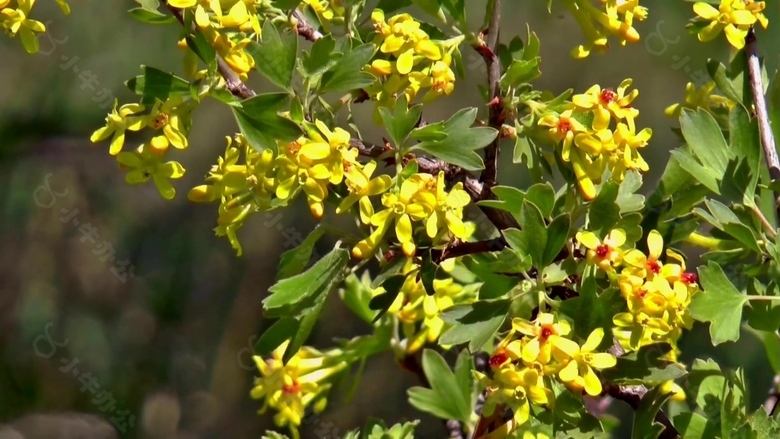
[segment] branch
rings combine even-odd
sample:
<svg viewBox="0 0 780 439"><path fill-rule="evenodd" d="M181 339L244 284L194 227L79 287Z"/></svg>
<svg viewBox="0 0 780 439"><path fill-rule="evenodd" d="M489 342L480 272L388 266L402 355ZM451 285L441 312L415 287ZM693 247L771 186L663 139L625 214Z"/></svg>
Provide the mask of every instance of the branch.
<svg viewBox="0 0 780 439"><path fill-rule="evenodd" d="M501 66L499 58L496 54L499 39L501 8L501 0L494 0L492 12L487 31L487 37L486 46L478 49L485 61L488 72L488 89L491 100L489 104L489 126L495 129L500 133L503 122L502 118L504 113L500 85ZM484 183L483 190L486 196L497 182L499 148L501 136L497 135L496 139L485 149L485 167L479 179Z"/></svg>
<svg viewBox="0 0 780 439"><path fill-rule="evenodd" d="M757 40L753 28L751 27L746 37L746 53L749 72L749 77L758 124L764 153L771 179L775 181L780 180L780 160L778 156L772 129L768 114L761 74L760 60L758 54ZM778 220L780 220L780 194L776 190L775 195L775 204Z"/></svg>
<svg viewBox="0 0 780 439"><path fill-rule="evenodd" d="M293 16L297 22L296 25L297 33L302 36L306 39L313 42L325 36L320 32L310 25L302 13L296 8L293 12Z"/></svg>
<svg viewBox="0 0 780 439"><path fill-rule="evenodd" d="M764 408L767 413L769 417L773 417L777 409L780 402L780 374L774 376L772 386L768 394L768 397L764 404Z"/></svg>
<svg viewBox="0 0 780 439"><path fill-rule="evenodd" d="M217 67L218 73L222 76L226 83L226 87L233 95L242 99L247 99L256 95L256 93L244 83L240 79L236 73L231 69L221 56L216 55ZM184 12L181 8L171 6L166 2L167 7L182 25L186 26ZM189 32L194 32L194 26Z"/></svg>
<svg viewBox="0 0 780 439"><path fill-rule="evenodd" d="M492 239L473 242L466 242L458 240L451 242L448 246L441 250L434 250L432 253L432 258L434 262L439 263L447 259L454 258L477 253L493 252L502 250L507 244L503 237L498 237Z"/></svg>

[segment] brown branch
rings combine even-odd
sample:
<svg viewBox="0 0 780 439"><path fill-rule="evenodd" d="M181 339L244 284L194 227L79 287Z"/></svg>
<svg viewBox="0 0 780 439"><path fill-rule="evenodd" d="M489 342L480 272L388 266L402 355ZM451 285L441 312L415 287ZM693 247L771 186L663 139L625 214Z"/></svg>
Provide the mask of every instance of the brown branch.
<svg viewBox="0 0 780 439"><path fill-rule="evenodd" d="M758 54L757 39L753 28L751 27L746 37L746 46L745 51L747 59L749 73L749 77L761 140L766 161L771 179L775 181L780 180L780 160L778 156L772 129L768 114L767 105L765 99L762 81L760 62ZM778 222L780 220L780 194L776 190L775 195L775 204Z"/></svg>
<svg viewBox="0 0 780 439"><path fill-rule="evenodd" d="M222 76L226 83L226 87L233 95L242 99L247 99L256 95L256 93L244 83L240 79L236 73L231 69L221 56L216 55L217 67L218 73ZM185 22L184 11L180 8L174 7L166 3L167 7L182 25L186 25ZM194 28L190 30L191 34L195 30Z"/></svg>
<svg viewBox="0 0 780 439"><path fill-rule="evenodd" d="M446 248L439 250L432 251L432 258L434 262L439 263L444 260L478 253L493 252L502 250L507 245L503 237L499 237L491 239L473 242L466 242L458 240L453 241Z"/></svg>
<svg viewBox="0 0 780 439"><path fill-rule="evenodd" d="M324 37L324 35L313 27L308 22L302 13L296 8L293 12L293 16L297 22L296 25L297 33L302 36L306 39L313 42L320 39Z"/></svg>
<svg viewBox="0 0 780 439"><path fill-rule="evenodd" d="M780 374L774 376L772 386L768 394L768 397L763 406L765 410L770 417L773 417L777 409L780 402Z"/></svg>
<svg viewBox="0 0 780 439"><path fill-rule="evenodd" d="M492 13L487 31L487 40L484 46L477 50L483 57L486 63L488 79L488 90L490 99L489 108L489 126L495 129L500 133L503 122L504 113L500 85L501 65L497 53L500 29L501 5L501 0L494 0ZM480 180L484 183L483 190L486 197L497 183L499 147L501 135L497 135L496 139L485 149L485 169L481 172Z"/></svg>

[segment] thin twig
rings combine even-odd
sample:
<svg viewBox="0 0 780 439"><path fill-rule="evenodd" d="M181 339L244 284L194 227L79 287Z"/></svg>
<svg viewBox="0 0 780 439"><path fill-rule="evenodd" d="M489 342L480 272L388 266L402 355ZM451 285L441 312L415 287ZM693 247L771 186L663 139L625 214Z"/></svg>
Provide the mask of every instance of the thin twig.
<svg viewBox="0 0 780 439"><path fill-rule="evenodd" d="M749 76L755 109L764 153L771 179L775 181L780 180L780 160L777 153L776 146L766 104L762 80L760 62L758 54L757 39L752 26L746 37L746 53L749 72ZM775 195L775 204L778 222L780 220L780 194L776 190Z"/></svg>
<svg viewBox="0 0 780 439"><path fill-rule="evenodd" d="M324 35L313 27L308 22L302 13L297 9L293 11L293 16L297 22L296 27L298 34L302 36L306 39L313 42L319 39L324 37Z"/></svg>
<svg viewBox="0 0 780 439"><path fill-rule="evenodd" d="M501 5L501 0L494 0L493 8L487 31L486 47L479 51L486 63L489 96L491 100L489 104L489 126L500 132L503 124L502 118L503 108L500 85L501 65L497 53L500 29ZM490 192L497 181L500 135L485 149L485 168L482 172L480 179L484 184L483 191Z"/></svg>

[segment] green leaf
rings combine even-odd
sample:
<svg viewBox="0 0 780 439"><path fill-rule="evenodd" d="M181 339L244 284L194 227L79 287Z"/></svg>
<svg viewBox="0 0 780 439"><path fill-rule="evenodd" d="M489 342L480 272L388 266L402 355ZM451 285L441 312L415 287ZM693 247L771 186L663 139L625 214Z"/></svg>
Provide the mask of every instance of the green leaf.
<svg viewBox="0 0 780 439"><path fill-rule="evenodd" d="M600 237L606 236L615 226L620 218L620 207L616 202L619 191L619 185L615 182L611 181L604 184L588 210L588 222L590 229Z"/></svg>
<svg viewBox="0 0 780 439"><path fill-rule="evenodd" d="M325 229L321 227L317 226L303 241L299 246L283 253L279 262L279 268L277 278L280 280L299 274L304 270L310 259L316 242L324 235Z"/></svg>
<svg viewBox="0 0 780 439"><path fill-rule="evenodd" d="M682 439L707 439L716 437L719 431L716 425L698 413L692 412L683 412L673 418L673 424L680 434Z"/></svg>
<svg viewBox="0 0 780 439"><path fill-rule="evenodd" d="M390 13L409 6L412 5L412 0L380 0L375 9L380 9L386 13L389 16Z"/></svg>
<svg viewBox="0 0 780 439"><path fill-rule="evenodd" d="M671 393L663 393L660 387L655 387L646 393L640 402L636 410L632 430L632 439L657 439L664 430L663 424L655 422L655 417L663 405L672 395Z"/></svg>
<svg viewBox="0 0 780 439"><path fill-rule="evenodd" d="M422 105L414 105L409 109L405 94L402 94L396 101L395 106L392 112L387 108L383 107L379 107L379 111L388 133L393 143L398 149L402 149L404 144L419 121L422 113Z"/></svg>
<svg viewBox="0 0 780 439"><path fill-rule="evenodd" d="M524 239L522 243L524 252L530 256L534 265L541 269L544 265L544 255L547 242L547 232L542 214L537 207L526 199L523 203L521 211L520 220L521 232Z"/></svg>
<svg viewBox="0 0 780 439"><path fill-rule="evenodd" d="M465 256L463 261L467 268L476 275L477 279L482 282L479 292L479 299L483 300L499 298L514 288L518 283L518 279L514 277L510 277L499 274L493 271L492 266L498 259L496 255L492 253L481 253Z"/></svg>
<svg viewBox="0 0 780 439"><path fill-rule="evenodd" d="M408 392L410 404L419 410L447 419L455 419L466 423L471 417L471 398L464 395L459 386L458 381L442 356L432 349L424 349L422 357L422 366L431 389L419 387L410 388Z"/></svg>
<svg viewBox="0 0 780 439"><path fill-rule="evenodd" d="M635 171L630 171L626 173L623 182L619 185L618 194L615 201L620 210L619 213L623 214L631 212L636 212L642 210L644 206L645 197L635 193L642 187L642 177L640 173Z"/></svg>
<svg viewBox="0 0 780 439"><path fill-rule="evenodd" d="M217 57L216 50L202 32L197 31L193 34L188 34L185 38L187 45L207 66L208 71L212 72L216 71L217 64L216 57Z"/></svg>
<svg viewBox="0 0 780 439"><path fill-rule="evenodd" d="M133 8L128 11L131 16L132 17L141 22L149 24L167 24L176 23L177 19L171 15L166 15L153 10L142 8Z"/></svg>
<svg viewBox="0 0 780 439"><path fill-rule="evenodd" d="M315 298L315 302L313 306L303 311L299 316L300 325L295 335L286 349L282 359L283 364L287 364L305 343L315 326L321 315L327 298L327 294L322 294ZM343 275L339 275L335 278L340 280ZM331 285L328 290L333 286Z"/></svg>
<svg viewBox="0 0 780 439"><path fill-rule="evenodd" d="M322 74L336 65L343 56L341 52L335 52L336 42L331 35L327 35L314 42L310 51L304 51L302 57L301 68L303 75L312 77Z"/></svg>
<svg viewBox="0 0 780 439"><path fill-rule="evenodd" d="M537 57L531 60L517 59L513 60L500 80L502 89L509 88L517 88L541 76L541 72L539 68L541 58Z"/></svg>
<svg viewBox="0 0 780 439"><path fill-rule="evenodd" d="M745 316L750 327L762 331L777 332L780 327L780 303L775 300L755 300L750 302L748 307L745 310ZM777 286L773 283L769 284L769 288L765 288L755 277L752 281L748 281L748 294L758 296L777 296Z"/></svg>
<svg viewBox="0 0 780 439"><path fill-rule="evenodd" d="M373 44L364 44L354 48L344 54L334 67L324 73L320 84L319 93L338 92L348 92L370 86L377 80L371 73L363 71L363 67L366 65L373 55L375 49Z"/></svg>
<svg viewBox="0 0 780 439"><path fill-rule="evenodd" d="M472 398L475 382L472 375L472 371L474 368L474 362L473 358L466 350L462 350L459 354L454 369L454 375L459 389L465 400L469 402L469 406L473 404Z"/></svg>
<svg viewBox="0 0 780 439"><path fill-rule="evenodd" d="M544 183L538 183L531 186L526 192L525 199L526 200L534 204L540 211L543 217L547 218L551 216L554 204L555 204L555 191L552 185L548 182Z"/></svg>
<svg viewBox="0 0 780 439"><path fill-rule="evenodd" d="M463 30L467 29L466 4L465 0L444 0L440 1L452 18L462 26L464 26Z"/></svg>
<svg viewBox="0 0 780 439"><path fill-rule="evenodd" d="M569 236L569 232L571 227L571 219L569 214L564 213L554 218L546 230L547 240L544 251L541 266L545 267L553 262L564 246Z"/></svg>
<svg viewBox="0 0 780 439"><path fill-rule="evenodd" d="M713 170L702 165L694 158L690 151L690 147L685 149L678 149L670 151L672 159L669 166L673 163L686 172L697 181L706 187L712 192L720 195L720 190L718 182L718 177Z"/></svg>
<svg viewBox="0 0 780 439"><path fill-rule="evenodd" d="M346 249L336 248L327 255L321 259L305 272L286 279L281 279L269 289L270 295L263 300L264 308L268 311L299 306L308 299L315 299L319 296L326 294L333 286L339 282L343 276L343 270L349 262L349 253Z"/></svg>
<svg viewBox="0 0 780 439"><path fill-rule="evenodd" d="M287 11L297 8L300 4L302 0L272 0L273 6L282 10Z"/></svg>
<svg viewBox="0 0 780 439"><path fill-rule="evenodd" d="M406 279L407 275L403 274L398 274L388 277L381 285L385 290L385 292L372 298L369 303L369 309L376 311L380 311L374 318L372 322L373 323L379 320L393 303Z"/></svg>
<svg viewBox="0 0 780 439"><path fill-rule="evenodd" d="M444 17L438 0L412 0L412 3L426 13L434 17L442 19L443 22L445 17Z"/></svg>
<svg viewBox="0 0 780 439"><path fill-rule="evenodd" d="M586 276L578 292L578 296L561 302L560 307L561 312L572 319L574 323L574 332L581 338L586 339L595 328L604 328L606 334L609 334L612 326L612 319L614 315L625 310L625 301L617 288L607 288L598 295L599 288L593 276Z"/></svg>
<svg viewBox="0 0 780 439"><path fill-rule="evenodd" d="M481 157L474 151L485 147L495 139L498 133L495 129L487 127L472 127L477 115L477 108L467 108L459 111L444 123L444 130L448 135L445 139L438 141L424 141L412 147L411 150L420 150L449 163L470 171L476 171L485 167Z"/></svg>
<svg viewBox="0 0 780 439"><path fill-rule="evenodd" d="M716 176L721 177L726 169L729 161L729 153L728 146L717 123L710 113L702 109L697 109L695 112L688 109L683 109L680 118L680 127L687 144L698 158L703 161L706 160L706 166L714 172Z"/></svg>
<svg viewBox="0 0 780 439"><path fill-rule="evenodd" d="M474 352L478 351L489 341L504 322L510 306L510 300L501 299L488 301L483 300L466 305L457 305L446 310L440 316L444 321L453 326L441 335L439 341L440 345L458 345L469 341L469 351Z"/></svg>
<svg viewBox="0 0 780 439"><path fill-rule="evenodd" d="M190 82L173 74L148 66L142 66L142 74L131 79L126 82L126 86L134 93L149 99L153 102L155 98L165 101L171 97L178 96L190 96Z"/></svg>
<svg viewBox="0 0 780 439"><path fill-rule="evenodd" d="M735 102L739 103L743 103L743 92L740 80L739 83L735 83L730 76L735 74L727 71L726 66L715 59L707 59L707 70L717 87L723 95Z"/></svg>
<svg viewBox="0 0 780 439"><path fill-rule="evenodd" d="M369 308L369 304L372 298L372 292L369 286L368 272L366 271L363 275L362 279L358 279L354 273L347 276L344 282L345 286L340 292L344 304L355 314L365 322L370 323L374 317L374 312Z"/></svg>
<svg viewBox="0 0 780 439"><path fill-rule="evenodd" d="M271 20L265 20L262 31L262 38L260 42L251 41L246 47L246 51L255 59L255 66L260 73L273 83L283 89L292 92L292 78L297 52L297 36L294 32L284 31L280 32Z"/></svg>
<svg viewBox="0 0 780 439"><path fill-rule="evenodd" d="M261 356L265 356L269 355L284 342L290 339L297 333L300 326L300 322L297 318L286 317L278 320L269 328L261 334L254 347L255 354Z"/></svg>
<svg viewBox="0 0 780 439"><path fill-rule="evenodd" d="M710 334L713 346L724 342L738 340L743 307L747 300L746 296L740 293L728 279L719 265L711 262L707 266L699 268L699 278L703 291L693 296L690 308L692 316L696 320L710 323Z"/></svg>
<svg viewBox="0 0 780 439"><path fill-rule="evenodd" d="M730 147L735 157L734 170L733 174L726 174L733 182L735 189L733 196L737 201L740 196L745 204L751 206L755 205L755 194L760 174L761 158L761 147L758 130L757 119L751 119L744 106L738 105L732 109L729 119L729 139Z"/></svg>
<svg viewBox="0 0 780 439"><path fill-rule="evenodd" d="M296 140L303 134L303 130L293 121L278 115L278 110L288 102L290 96L285 93L268 93L257 95L242 102L242 108L231 107L240 130L252 147L260 152L270 149L276 153L276 141L289 142Z"/></svg>
<svg viewBox="0 0 780 439"><path fill-rule="evenodd" d="M685 376L687 372L683 365L660 358L672 351L672 346L667 343L657 343L643 346L639 350L617 358L617 364L612 368L603 371L602 376L609 381L619 385L637 385L644 384L648 386L653 386Z"/></svg>

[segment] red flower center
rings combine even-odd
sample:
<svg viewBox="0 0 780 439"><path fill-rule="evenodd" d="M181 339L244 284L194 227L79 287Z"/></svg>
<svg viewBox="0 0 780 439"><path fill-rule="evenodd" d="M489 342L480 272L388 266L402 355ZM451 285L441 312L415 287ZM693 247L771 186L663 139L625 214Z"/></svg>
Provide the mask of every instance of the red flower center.
<svg viewBox="0 0 780 439"><path fill-rule="evenodd" d="M157 130L162 128L167 124L169 119L168 115L164 113L161 113L154 117L153 122L153 128Z"/></svg>
<svg viewBox="0 0 780 439"><path fill-rule="evenodd" d="M560 119L557 125L557 129L559 133L560 134L564 135L570 131L572 131L573 127L571 121L568 119L562 119L564 118Z"/></svg>
<svg viewBox="0 0 780 439"><path fill-rule="evenodd" d="M610 103L614 101L616 97L616 96L615 92L611 89L607 88L607 89L602 90L599 96L599 99L601 103L605 105Z"/></svg>
<svg viewBox="0 0 780 439"><path fill-rule="evenodd" d="M602 245L597 246L595 250L596 255L601 259L605 258L609 255L610 251L610 247L609 246L605 244L600 244Z"/></svg>
<svg viewBox="0 0 780 439"><path fill-rule="evenodd" d="M660 272L660 268L661 268L657 261L650 261L647 263L647 267L652 273L657 274Z"/></svg>
<svg viewBox="0 0 780 439"><path fill-rule="evenodd" d="M543 341L547 340L550 336L555 334L555 332L553 328L549 326L544 326L541 328L540 339Z"/></svg>
<svg viewBox="0 0 780 439"><path fill-rule="evenodd" d="M283 388L283 392L287 394L292 394L297 393L300 389L300 384L296 381L294 381L293 384L289 385L284 385Z"/></svg>
<svg viewBox="0 0 780 439"><path fill-rule="evenodd" d="M504 363L508 358L508 356L503 352L498 352L491 356L489 360L489 365L493 368L498 367Z"/></svg>
<svg viewBox="0 0 780 439"><path fill-rule="evenodd" d="M693 273L685 272L687 273L683 273L681 277L681 281L686 284L693 284L697 283L698 279L698 278L697 274Z"/></svg>

